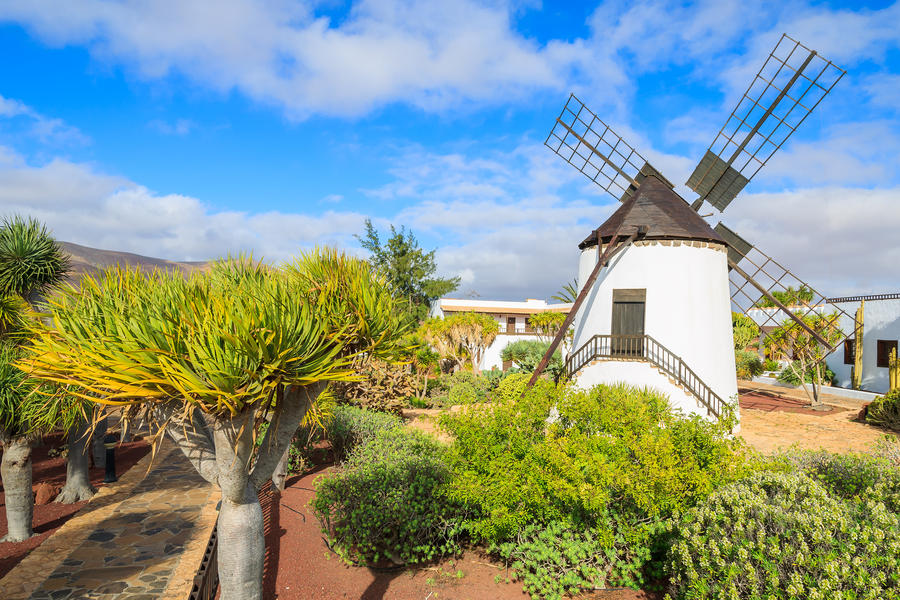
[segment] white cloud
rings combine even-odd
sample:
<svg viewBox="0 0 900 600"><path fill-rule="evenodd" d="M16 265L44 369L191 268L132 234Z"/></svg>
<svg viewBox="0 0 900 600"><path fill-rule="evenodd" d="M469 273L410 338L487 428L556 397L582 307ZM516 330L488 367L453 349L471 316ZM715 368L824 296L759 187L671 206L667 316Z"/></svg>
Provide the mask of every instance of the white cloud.
<svg viewBox="0 0 900 600"><path fill-rule="evenodd" d="M823 187L775 193L750 194L738 199L726 212L724 222L746 239L793 271L801 279L810 283L828 297L850 293L877 293L898 291L897 266L900 262L900 209L900 187L881 189L863 189L847 187Z"/></svg>
<svg viewBox="0 0 900 600"><path fill-rule="evenodd" d="M161 119L156 119L152 120L148 123L148 127L166 135L184 136L196 129L197 124L189 119L180 118L171 123Z"/></svg>
<svg viewBox="0 0 900 600"><path fill-rule="evenodd" d="M54 145L75 144L85 144L90 140L76 128L69 125L60 119L46 117L21 101L0 96L0 119L8 123L15 121L23 121L27 124L25 129L28 134L38 139L41 143Z"/></svg>
<svg viewBox="0 0 900 600"><path fill-rule="evenodd" d="M6 213L28 214L44 221L59 239L99 248L125 251L174 260L205 260L229 254L253 251L256 256L272 260L286 259L303 247L327 243L345 245L351 242L351 235L360 231L365 217L358 213L328 211L319 215L296 214L276 212L256 213L217 210L195 198L178 194L160 194L125 178L105 174L90 165L58 159L39 166L31 165L10 149L0 147L0 204Z"/></svg>

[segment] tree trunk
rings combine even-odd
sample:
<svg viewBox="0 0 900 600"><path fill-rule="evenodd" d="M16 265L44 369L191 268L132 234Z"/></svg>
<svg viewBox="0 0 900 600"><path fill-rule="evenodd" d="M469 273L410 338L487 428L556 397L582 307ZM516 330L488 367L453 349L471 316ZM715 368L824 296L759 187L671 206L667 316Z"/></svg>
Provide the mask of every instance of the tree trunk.
<svg viewBox="0 0 900 600"><path fill-rule="evenodd" d="M256 490L251 484L249 473L253 435L251 424L253 410L243 414L231 419L216 420L213 425L219 485L222 497L217 526L220 549L218 553L218 566L221 589L220 600L262 600L262 583L265 548L263 517Z"/></svg>
<svg viewBox="0 0 900 600"><path fill-rule="evenodd" d="M91 499L97 491L90 483L88 446L91 438L88 434L89 427L86 421L80 419L68 433L68 449L66 483L55 501L59 503L72 503Z"/></svg>
<svg viewBox="0 0 900 600"><path fill-rule="evenodd" d="M5 444L0 465L0 474L4 487L8 533L0 542L18 542L26 540L34 535L32 527L33 521L34 498L32 488L32 464L31 460L32 442L24 438L18 437Z"/></svg>
<svg viewBox="0 0 900 600"><path fill-rule="evenodd" d="M280 493L284 491L288 465L289 461L290 446L288 446L275 468L271 479L276 490Z"/></svg>
<svg viewBox="0 0 900 600"><path fill-rule="evenodd" d="M108 418L104 418L96 424L91 436L91 452L94 466L100 468L105 468L106 464L106 450L104 444L105 437L108 429Z"/></svg>

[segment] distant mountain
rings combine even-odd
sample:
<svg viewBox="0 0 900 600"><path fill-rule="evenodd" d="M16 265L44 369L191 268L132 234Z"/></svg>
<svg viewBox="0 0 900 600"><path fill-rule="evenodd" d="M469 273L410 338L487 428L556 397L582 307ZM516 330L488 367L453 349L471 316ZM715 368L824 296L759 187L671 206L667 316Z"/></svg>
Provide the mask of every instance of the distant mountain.
<svg viewBox="0 0 900 600"><path fill-rule="evenodd" d="M77 281L87 274L95 275L102 269L119 265L139 268L142 272L149 272L155 269L174 270L187 274L196 271L205 269L208 263L202 262L178 262L144 256L127 252L97 249L67 242L59 242L61 248L71 256L72 271L70 276L72 280Z"/></svg>

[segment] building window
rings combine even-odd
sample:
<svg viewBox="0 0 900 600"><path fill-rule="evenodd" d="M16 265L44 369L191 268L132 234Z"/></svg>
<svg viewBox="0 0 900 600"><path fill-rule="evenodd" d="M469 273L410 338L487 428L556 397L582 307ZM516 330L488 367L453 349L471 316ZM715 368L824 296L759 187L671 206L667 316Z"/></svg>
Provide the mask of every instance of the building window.
<svg viewBox="0 0 900 600"><path fill-rule="evenodd" d="M892 350L896 351L898 347L898 340L877 340L877 367L889 367L889 358Z"/></svg>
<svg viewBox="0 0 900 600"><path fill-rule="evenodd" d="M851 339L847 339L844 343L844 363L849 365L855 363L855 340Z"/></svg>

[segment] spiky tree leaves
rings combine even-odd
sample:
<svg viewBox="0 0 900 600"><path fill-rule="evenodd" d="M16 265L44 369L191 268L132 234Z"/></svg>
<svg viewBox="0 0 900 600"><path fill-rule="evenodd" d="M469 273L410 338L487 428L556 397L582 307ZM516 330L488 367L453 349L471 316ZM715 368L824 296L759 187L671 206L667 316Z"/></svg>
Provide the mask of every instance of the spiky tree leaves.
<svg viewBox="0 0 900 600"><path fill-rule="evenodd" d="M18 295L34 306L38 300L63 281L70 270L69 258L41 223L34 219L15 216L5 219L0 227L0 296Z"/></svg>
<svg viewBox="0 0 900 600"><path fill-rule="evenodd" d="M350 380L354 375L352 361L357 353L391 357L404 330L398 326L396 306L384 280L374 274L364 262L331 250L316 250L277 270L249 260L224 261L190 278L159 272L148 275L117 269L97 279L86 278L80 291L70 290L51 300L52 323L35 328L34 340L21 364L32 376L69 388L87 401L138 408L156 417L205 479L218 486L223 497L219 517L219 567L223 600L260 599L264 542L257 490L272 474L302 419L330 381ZM271 422L255 455L254 422L266 417Z"/></svg>
<svg viewBox="0 0 900 600"><path fill-rule="evenodd" d="M0 472L4 485L8 526L6 541L21 541L33 535L32 526L33 510L31 452L41 426L36 421L40 416L46 424L46 415L41 414L38 396L12 364L18 353L16 346L26 342L28 319L26 303L35 310L45 295L65 278L69 267L68 258L43 225L34 219L17 217L5 218L0 226L0 347L0 443L4 447Z"/></svg>

